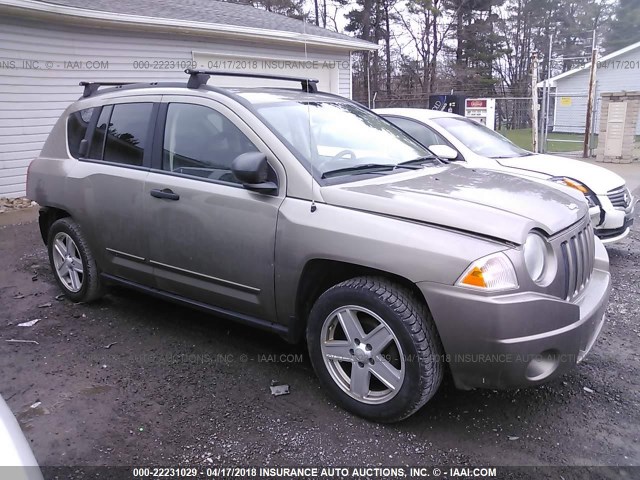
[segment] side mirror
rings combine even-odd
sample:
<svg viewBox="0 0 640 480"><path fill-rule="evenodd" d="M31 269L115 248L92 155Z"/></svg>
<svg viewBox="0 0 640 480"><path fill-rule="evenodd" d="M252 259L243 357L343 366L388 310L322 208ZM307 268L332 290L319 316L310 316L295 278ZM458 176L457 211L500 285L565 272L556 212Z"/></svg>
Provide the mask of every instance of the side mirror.
<svg viewBox="0 0 640 480"><path fill-rule="evenodd" d="M85 158L88 153L88 142L86 139L82 139L80 142L78 150L78 154L79 158Z"/></svg>
<svg viewBox="0 0 640 480"><path fill-rule="evenodd" d="M432 145L427 148L433 153L433 154L440 158L447 160L454 160L458 158L458 152L450 146L446 145Z"/></svg>
<svg viewBox="0 0 640 480"><path fill-rule="evenodd" d="M236 178L241 182L244 188L254 191L268 194L277 192L277 186L274 182L268 181L269 167L265 154L258 152L249 152L240 155L233 160L231 169Z"/></svg>

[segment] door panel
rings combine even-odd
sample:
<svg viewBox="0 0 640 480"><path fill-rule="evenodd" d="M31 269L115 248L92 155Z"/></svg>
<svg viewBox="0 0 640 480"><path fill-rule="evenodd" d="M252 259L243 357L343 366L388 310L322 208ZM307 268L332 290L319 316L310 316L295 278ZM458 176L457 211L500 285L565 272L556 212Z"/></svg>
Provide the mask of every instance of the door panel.
<svg viewBox="0 0 640 480"><path fill-rule="evenodd" d="M147 233L142 216L144 205L144 187L150 165L153 128L160 96L142 96L128 98L103 108L95 126L88 134L90 138L89 158L78 161L68 179L68 195L76 197L70 204L80 205L81 209L73 214L89 237L100 267L104 272L147 285L153 285L152 267L145 261L148 255Z"/></svg>
<svg viewBox="0 0 640 480"><path fill-rule="evenodd" d="M153 227L150 232L150 261L154 268L157 287L195 300L255 316L262 317L273 309L273 271L276 220L280 199L250 192L245 189L159 173L151 172L145 186L146 218ZM151 190L170 189L181 198L176 201L152 197Z"/></svg>
<svg viewBox="0 0 640 480"><path fill-rule="evenodd" d="M275 318L274 291L274 261L276 221L283 194L272 196L248 191L239 184L229 169L233 156L248 151L261 150L269 156L269 152L250 129L230 111L214 102L205 100L198 108L176 108L177 113L172 113L173 104L186 104L182 100L170 103L166 115L166 132L162 132L163 148L154 150L154 165L162 167L150 172L145 185L145 218L149 225L149 255L158 288L204 303L265 319ZM157 192L174 194L166 199Z"/></svg>

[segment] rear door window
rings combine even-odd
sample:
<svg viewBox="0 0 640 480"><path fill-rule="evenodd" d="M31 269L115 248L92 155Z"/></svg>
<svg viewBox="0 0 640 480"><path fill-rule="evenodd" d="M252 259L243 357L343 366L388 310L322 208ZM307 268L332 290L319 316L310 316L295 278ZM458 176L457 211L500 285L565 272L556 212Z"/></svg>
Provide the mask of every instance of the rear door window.
<svg viewBox="0 0 640 480"><path fill-rule="evenodd" d="M142 166L145 149L150 148L149 127L153 109L153 103L128 103L114 105L109 121L106 125L106 137L103 157L103 161L134 166ZM105 125L100 118L97 126Z"/></svg>
<svg viewBox="0 0 640 480"><path fill-rule="evenodd" d="M99 117L92 137L90 149L88 156L88 158L102 160L103 157L106 133L111 115L112 110L112 106L108 105L108 106L103 107Z"/></svg>

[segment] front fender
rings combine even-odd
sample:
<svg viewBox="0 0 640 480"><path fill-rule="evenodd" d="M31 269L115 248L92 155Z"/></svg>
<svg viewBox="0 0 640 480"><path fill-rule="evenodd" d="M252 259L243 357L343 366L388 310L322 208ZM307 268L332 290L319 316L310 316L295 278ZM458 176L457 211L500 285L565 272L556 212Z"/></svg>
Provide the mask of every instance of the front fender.
<svg viewBox="0 0 640 480"><path fill-rule="evenodd" d="M311 260L320 259L337 261L374 269L404 278L413 283L425 281L452 285L472 260L509 248L507 244L495 240L438 227L362 211L316 203L317 209L311 213L310 201L286 198L280 209L276 236L275 269L275 282L276 304L279 322L286 323L295 315L297 288L305 266Z"/></svg>

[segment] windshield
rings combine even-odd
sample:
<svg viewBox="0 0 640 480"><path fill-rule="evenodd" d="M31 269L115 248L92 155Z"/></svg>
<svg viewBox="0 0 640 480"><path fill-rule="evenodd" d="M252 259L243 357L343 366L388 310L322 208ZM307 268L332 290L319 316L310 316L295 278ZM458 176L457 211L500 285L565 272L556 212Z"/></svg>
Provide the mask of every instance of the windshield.
<svg viewBox="0 0 640 480"><path fill-rule="evenodd" d="M519 147L500 134L477 122L466 118L446 117L432 119L433 121L442 127L456 138L469 149L475 153L482 156L492 158L508 158L521 157L531 155L531 153Z"/></svg>
<svg viewBox="0 0 640 480"><path fill-rule="evenodd" d="M284 138L307 165L320 177L330 172L334 172L340 176L361 173L371 173L390 170L388 169L368 169L368 167L388 167L431 155L427 150L399 129L370 112L356 105L344 102L310 102L285 101L258 105L257 109L267 122Z"/></svg>

